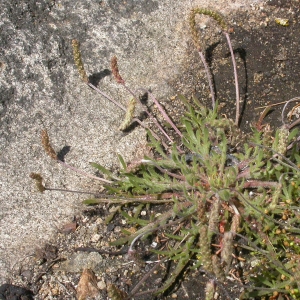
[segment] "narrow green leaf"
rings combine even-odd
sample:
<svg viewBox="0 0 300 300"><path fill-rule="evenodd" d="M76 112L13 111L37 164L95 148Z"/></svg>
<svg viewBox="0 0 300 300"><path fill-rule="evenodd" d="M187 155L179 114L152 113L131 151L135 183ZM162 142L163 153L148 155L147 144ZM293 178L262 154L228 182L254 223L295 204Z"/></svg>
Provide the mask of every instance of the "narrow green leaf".
<svg viewBox="0 0 300 300"><path fill-rule="evenodd" d="M127 164L126 164L124 159L123 158L120 154L118 154L118 158L122 166L123 170L126 170L127 168Z"/></svg>
<svg viewBox="0 0 300 300"><path fill-rule="evenodd" d="M108 177L113 177L113 176L112 172L107 169L99 164L92 162L90 162L90 165L95 168L102 172L104 174L110 176Z"/></svg>
<svg viewBox="0 0 300 300"><path fill-rule="evenodd" d="M96 205L100 203L104 203L98 200L100 199L87 199L81 202L86 205Z"/></svg>
<svg viewBox="0 0 300 300"><path fill-rule="evenodd" d="M195 144L197 144L197 139L194 133L193 128L190 122L184 122L185 127L188 134L189 139Z"/></svg>

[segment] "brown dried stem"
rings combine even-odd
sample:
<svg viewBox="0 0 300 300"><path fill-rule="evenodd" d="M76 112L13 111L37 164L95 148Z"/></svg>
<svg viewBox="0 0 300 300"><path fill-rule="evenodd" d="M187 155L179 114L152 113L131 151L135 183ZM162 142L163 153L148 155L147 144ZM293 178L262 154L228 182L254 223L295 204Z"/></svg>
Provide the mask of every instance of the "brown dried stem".
<svg viewBox="0 0 300 300"><path fill-rule="evenodd" d="M171 126L180 137L182 138L183 136L179 129L176 126L165 111L162 106L159 102L150 91L141 88L138 90L141 90L147 93L151 98L157 107L164 118Z"/></svg>
<svg viewBox="0 0 300 300"><path fill-rule="evenodd" d="M240 111L239 100L240 102L239 88L238 77L236 63L234 54L230 39L228 32L225 31L223 32L226 37L228 45L230 50L232 61L233 66L234 70L235 85L236 91L236 112L235 123L238 127L240 116Z"/></svg>

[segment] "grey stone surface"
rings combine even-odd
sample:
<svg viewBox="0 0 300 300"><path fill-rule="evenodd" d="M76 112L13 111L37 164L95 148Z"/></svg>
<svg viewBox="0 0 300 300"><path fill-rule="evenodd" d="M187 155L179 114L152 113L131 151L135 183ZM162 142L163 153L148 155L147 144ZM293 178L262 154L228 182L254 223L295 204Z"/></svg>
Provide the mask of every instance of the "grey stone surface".
<svg viewBox="0 0 300 300"><path fill-rule="evenodd" d="M125 105L129 97L122 87L115 83L109 70L109 60L113 55L117 55L121 73L131 88L144 87L152 90L158 99L166 99L177 93L169 83L170 79L178 78L183 70L182 66L190 38L188 34L187 16L192 6L207 6L207 0L158 1L152 0L127 1L113 0L74 0L56 1L12 0L0 2L0 111L1 115L0 128L0 284L4 282L23 260L45 241L55 240L55 232L62 223L72 220L73 216L81 207L82 196L57 192L39 194L29 176L31 172L41 173L47 186L96 191L100 185L63 168L49 159L41 147L40 133L45 127L48 131L54 148L59 151L65 147L70 147L65 160L71 164L88 172L93 172L88 163L92 161L98 162L109 168L118 167L116 153L120 153L129 161L138 147L146 142L144 129L136 128L128 134L119 133L118 129L123 113L81 82L73 62L71 40L77 38L81 43L81 48L86 69L92 80L104 91ZM216 0L209 2L210 7L220 10L224 14L236 9L247 9L254 0Z"/></svg>
<svg viewBox="0 0 300 300"><path fill-rule="evenodd" d="M63 262L60 268L61 269L70 272L78 273L83 271L85 269L90 269L97 273L105 272L104 267L105 269L105 264L103 263L103 259L101 255L95 252L88 253L84 252L80 252L82 253L75 253L70 257L69 257L67 261Z"/></svg>

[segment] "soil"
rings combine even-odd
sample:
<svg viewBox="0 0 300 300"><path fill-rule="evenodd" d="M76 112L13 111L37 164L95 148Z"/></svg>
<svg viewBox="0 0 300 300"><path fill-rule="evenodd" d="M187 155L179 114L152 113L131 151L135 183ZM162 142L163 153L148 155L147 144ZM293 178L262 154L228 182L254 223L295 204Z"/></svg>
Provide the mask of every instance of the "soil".
<svg viewBox="0 0 300 300"><path fill-rule="evenodd" d="M131 228L131 224L124 224L120 216L116 216L108 225L104 221L114 206L100 205L85 209L81 215L74 216L74 222L59 229L56 239L43 246L31 257L26 258L21 266L14 270L15 276L10 283L34 292L35 299L75 299L81 274L84 268L92 268L96 276L98 295L92 299L108 299L107 289L110 283L128 294L154 264L140 265L136 263L129 263L126 254L114 255L123 248L110 247L109 243L123 237L122 228ZM253 6L253 11L231 16L233 32L231 38L237 61L241 98L242 115L240 124L243 130L249 130L249 125L257 120L262 111L259 107L284 101L300 95L299 69L300 61L300 17L298 1L279 1L271 0L263 9ZM235 88L230 56L225 40L217 30L212 30L206 40L206 56L212 69L216 93L219 101L226 103L222 113L234 119L235 108ZM207 88L202 88L206 83L198 56L191 43L191 52L187 54L186 71L184 75L170 83L180 93L194 95L206 105L210 106ZM133 299L205 299L205 286L207 281L212 279L209 275L202 272L185 270L168 294L156 298L151 294L145 294ZM238 299L243 290L241 284L243 273L249 265L236 262L234 271L222 285L217 283L219 294L217 299ZM157 289L175 267L166 261L159 269L151 274L137 292ZM155 236L137 244L140 252L145 255L147 260L154 261L159 259L149 251L155 241ZM281 126L281 114L282 106L274 106L272 112L265 118L264 123L269 123L274 127ZM182 105L175 100L163 103L167 110L175 120L182 114ZM275 17L289 19L289 26L282 26L275 22ZM147 217L151 213L157 213L165 207L153 207L145 211ZM10 300L6 291L0 298ZM87 247L99 250L99 252L91 252ZM189 88L187 82L195 88L192 92ZM84 251L74 251L80 247L85 247ZM287 113L296 104L288 106Z"/></svg>
<svg viewBox="0 0 300 300"><path fill-rule="evenodd" d="M235 55L240 91L240 107L241 111L240 126L245 131L249 131L251 124L257 121L264 107L268 105L283 102L298 96L300 92L300 84L294 79L298 77L300 60L299 51L299 5L294 1L269 1L267 6L260 8L254 6L252 12L237 14L227 17L231 21L229 26L233 32L230 36ZM224 105L223 113L230 118L235 119L235 112L236 96L233 69L229 49L225 38L221 31L217 31L213 21L208 23L204 31L200 29L200 33L203 39L203 43L206 49L205 56L211 68L214 82L214 88L218 102ZM211 108L211 99L207 85L207 80L198 54L190 40L191 45L186 64L186 70L181 77L172 82L183 95L193 95L205 105ZM271 123L275 128L282 125L281 118L281 112L283 104L274 107L265 119L265 123ZM276 18L290 19L289 26L281 26L276 23ZM291 109L296 103L292 103L287 109ZM168 111L173 110L170 104Z"/></svg>
<svg viewBox="0 0 300 300"><path fill-rule="evenodd" d="M37 249L32 257L28 257L19 269L15 270L16 276L12 281L11 294L17 285L27 288L23 290L23 296L31 292L35 295L35 299L76 299L80 277L84 269L89 268L96 276L97 295L89 299L107 299L108 295L107 291L109 284L113 284L120 290L129 294L145 275L150 275L141 286L134 298L138 300L155 299L205 299L205 287L207 281L213 279L210 275L199 271L184 272L179 281L175 283L170 293L164 296L155 297L152 293L143 293L149 290L154 292L175 268L175 264L168 262L161 263L157 271L149 272L156 264L158 257L150 252L157 238L153 235L144 240L138 242L136 249L143 261L152 262L147 264L135 260L129 259L127 253L129 247L123 246L119 248L109 246L109 243L117 240L123 236L121 228L131 229L133 225L125 224L120 216L116 216L112 222L106 225L104 220L107 216L107 211L113 212L114 207L104 205L88 208L79 216L75 216L73 222L60 228L56 240ZM238 298L242 290L242 285L231 277L225 282L218 282L220 299L233 299ZM156 214L167 209L160 206L146 212L145 219L150 214ZM155 244L157 249L161 248L167 244L162 241ZM135 210L131 207L128 212ZM160 237L163 232L158 233ZM126 299L121 297L116 299Z"/></svg>

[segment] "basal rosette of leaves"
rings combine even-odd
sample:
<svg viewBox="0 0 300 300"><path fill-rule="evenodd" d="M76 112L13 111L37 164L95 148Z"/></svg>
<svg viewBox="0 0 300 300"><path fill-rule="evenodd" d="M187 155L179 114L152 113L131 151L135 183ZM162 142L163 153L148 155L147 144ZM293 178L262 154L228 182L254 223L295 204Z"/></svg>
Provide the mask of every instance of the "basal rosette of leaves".
<svg viewBox="0 0 300 300"><path fill-rule="evenodd" d="M136 237L153 233L175 224L184 224L183 228L175 235L164 233L173 243L169 241L170 247L163 251L156 250L152 251L176 262L176 268L168 280L156 293L166 292L187 265L194 269L199 268L226 288L226 276L232 267L233 255L239 248L245 257L254 264L243 275L245 291L244 299L254 296L262 296L279 293L288 294L295 298L299 296L299 279L300 249L298 237L300 230L299 196L300 176L299 169L300 157L296 146L290 149L285 157L278 154L279 139L284 127L277 130L274 138L267 132L260 132L254 128L252 134L244 136L231 120L218 117L217 109L208 110L195 101L196 107L191 106L183 96L188 109L186 116L182 119L184 154L180 153L174 143L170 154L166 154L160 143L149 134L154 152L160 154L159 158L145 157L142 164L133 172L126 172L127 166L120 157L123 167L115 184L106 187L110 192L121 197L135 198L151 195L159 200L161 195L166 195L174 201L173 208L156 219L147 220L129 216L126 212L120 211L129 224L139 225L140 229L132 235L118 241L114 245L130 242ZM293 130L285 140L286 145L292 143L299 134L298 130ZM221 251L216 255L217 249L213 246L219 239L222 243ZM221 221L226 224L224 232L220 233L219 225ZM97 203L97 199L89 199L85 203Z"/></svg>

